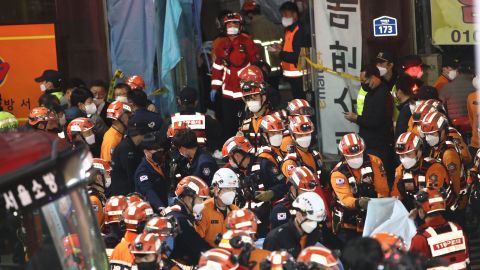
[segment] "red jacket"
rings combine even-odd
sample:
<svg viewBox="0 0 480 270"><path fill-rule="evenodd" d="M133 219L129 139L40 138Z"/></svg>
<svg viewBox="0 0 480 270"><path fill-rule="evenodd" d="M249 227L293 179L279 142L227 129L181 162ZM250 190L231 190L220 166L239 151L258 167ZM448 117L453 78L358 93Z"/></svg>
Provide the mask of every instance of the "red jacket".
<svg viewBox="0 0 480 270"><path fill-rule="evenodd" d="M220 40L215 42L215 48L213 49L216 59L213 65L211 86L213 90L222 90L222 94L226 98L237 100L242 99L242 93L238 76L239 72L244 68L255 62L259 59L259 54L258 49L251 38L247 35L243 33L234 37L221 37Z"/></svg>

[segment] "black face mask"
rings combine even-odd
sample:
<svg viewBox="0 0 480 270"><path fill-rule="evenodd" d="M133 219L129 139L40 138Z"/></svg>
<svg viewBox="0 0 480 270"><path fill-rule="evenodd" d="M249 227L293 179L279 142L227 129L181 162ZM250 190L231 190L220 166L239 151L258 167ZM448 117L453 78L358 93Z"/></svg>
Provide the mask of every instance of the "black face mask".
<svg viewBox="0 0 480 270"><path fill-rule="evenodd" d="M163 151L158 151L152 154L152 161L156 163L158 165L162 165L164 161L164 156Z"/></svg>
<svg viewBox="0 0 480 270"><path fill-rule="evenodd" d="M139 234L143 233L144 229L146 225L146 221L142 221L138 223L136 227L136 232Z"/></svg>
<svg viewBox="0 0 480 270"><path fill-rule="evenodd" d="M364 91L368 92L372 90L369 85L370 84L361 83L361 86Z"/></svg>
<svg viewBox="0 0 480 270"><path fill-rule="evenodd" d="M155 260L154 262L147 262L137 263L137 266L138 270L157 270L159 267Z"/></svg>

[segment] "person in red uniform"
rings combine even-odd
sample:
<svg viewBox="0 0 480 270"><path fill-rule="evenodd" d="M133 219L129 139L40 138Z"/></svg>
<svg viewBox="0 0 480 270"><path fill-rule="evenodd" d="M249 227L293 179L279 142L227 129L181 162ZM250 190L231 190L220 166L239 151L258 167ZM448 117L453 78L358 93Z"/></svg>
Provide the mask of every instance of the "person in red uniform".
<svg viewBox="0 0 480 270"><path fill-rule="evenodd" d="M445 219L443 215L445 211L445 201L442 195L438 190L431 188L422 189L416 196L417 212L418 217L426 222L417 229L417 233L413 238L411 242L410 251L419 253L428 258L439 258L443 259L449 263L449 269L467 269L469 260L467 240L461 227L458 225Z"/></svg>
<svg viewBox="0 0 480 270"><path fill-rule="evenodd" d="M216 42L215 48L213 50L216 58L213 64L210 98L213 103L216 99L220 91L222 94L222 114L218 116L222 124L225 139L235 135L238 127L237 116L239 111L243 109L242 92L240 86L239 72L244 68L259 60L259 55L258 50L253 41L247 34L241 33L242 17L237 13L229 13L224 17L223 22L227 36L222 38Z"/></svg>

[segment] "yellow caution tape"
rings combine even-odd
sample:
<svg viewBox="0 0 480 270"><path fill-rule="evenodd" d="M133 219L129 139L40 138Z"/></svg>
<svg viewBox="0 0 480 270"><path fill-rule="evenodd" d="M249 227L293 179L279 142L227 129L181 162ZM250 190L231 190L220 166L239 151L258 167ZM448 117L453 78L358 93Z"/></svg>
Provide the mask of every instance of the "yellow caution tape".
<svg viewBox="0 0 480 270"><path fill-rule="evenodd" d="M161 88L155 90L147 96L155 96L162 95L166 93L167 93L167 89L165 87L161 87Z"/></svg>

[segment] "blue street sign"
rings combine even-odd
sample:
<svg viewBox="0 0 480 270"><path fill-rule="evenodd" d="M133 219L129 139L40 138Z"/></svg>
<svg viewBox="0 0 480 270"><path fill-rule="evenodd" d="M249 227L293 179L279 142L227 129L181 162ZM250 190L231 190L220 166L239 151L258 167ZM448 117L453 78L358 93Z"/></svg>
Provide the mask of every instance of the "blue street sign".
<svg viewBox="0 0 480 270"><path fill-rule="evenodd" d="M387 16L383 16L377 18L373 20L374 36L377 37L396 36L398 35L397 26L397 19L392 17Z"/></svg>

